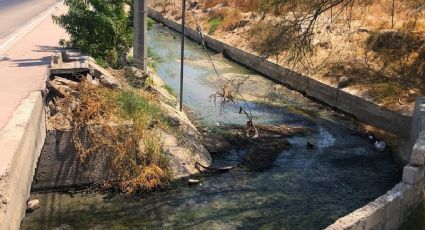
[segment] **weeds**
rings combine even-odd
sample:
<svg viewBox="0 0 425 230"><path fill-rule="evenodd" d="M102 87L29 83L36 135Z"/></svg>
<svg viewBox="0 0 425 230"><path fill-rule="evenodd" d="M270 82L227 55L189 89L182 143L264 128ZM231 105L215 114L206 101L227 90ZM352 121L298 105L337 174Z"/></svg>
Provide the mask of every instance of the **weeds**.
<svg viewBox="0 0 425 230"><path fill-rule="evenodd" d="M219 17L215 18L214 18L209 21L210 27L209 32L208 32L210 35L214 33L222 23L223 22L221 18Z"/></svg>
<svg viewBox="0 0 425 230"><path fill-rule="evenodd" d="M164 185L169 181L170 175L169 161L163 152L160 134L158 133L157 128L163 128L167 129L168 125L151 95L137 91L116 91L97 87L83 82L76 89L79 93L78 103L71 115L74 126L73 144L80 155L81 162L87 160L91 154L101 152L110 156L111 160L111 168L114 173L114 179L105 183L106 187L116 188L123 192L130 194L139 191L149 190ZM64 103L69 103L70 98L66 98Z"/></svg>
<svg viewBox="0 0 425 230"><path fill-rule="evenodd" d="M162 87L168 92L168 93L174 96L176 96L176 94L172 87L166 84Z"/></svg>
<svg viewBox="0 0 425 230"><path fill-rule="evenodd" d="M155 24L155 21L153 19L149 18L148 19L147 23L148 27L148 31L149 29L150 31Z"/></svg>
<svg viewBox="0 0 425 230"><path fill-rule="evenodd" d="M157 67L157 63L159 63L163 61L162 57L158 55L150 48L148 48L148 56L149 58L148 63L148 67L155 70Z"/></svg>

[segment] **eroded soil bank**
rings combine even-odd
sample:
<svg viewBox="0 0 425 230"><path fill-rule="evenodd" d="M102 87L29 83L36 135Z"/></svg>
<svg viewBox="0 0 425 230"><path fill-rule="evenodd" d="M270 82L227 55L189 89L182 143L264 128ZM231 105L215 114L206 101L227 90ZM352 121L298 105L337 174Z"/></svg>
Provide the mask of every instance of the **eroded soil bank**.
<svg viewBox="0 0 425 230"><path fill-rule="evenodd" d="M399 182L401 173L388 148L383 152L377 151L367 135L361 135L358 123L348 117L341 115L294 92L273 83L219 56L213 57L221 73L229 77L246 77L250 80L243 96L252 101L242 105L249 107L257 124L285 125L303 127L311 131L293 136L275 136L283 144L274 149L258 148L258 144L239 144L226 137L228 133L224 126L245 124L246 118L238 113L239 109L231 106L220 107L208 98L219 88L213 77L215 73L206 65L208 61L201 46L187 40L186 90L184 100L185 104L199 119L199 123L204 126L203 132L208 138L217 135L229 140L232 147L227 151L213 155L213 167L234 166L231 170L221 173L205 174L197 176L201 183L195 186L188 186L186 182L176 182L166 189L130 199L99 193L66 193L33 194L34 198L39 198L41 202L41 209L27 215L22 225L23 229L53 228L61 226L78 229L113 228L138 228L157 229L162 228L217 229L256 228L263 227L275 229L321 229L343 216L377 198ZM156 24L150 32L150 48L164 60L157 64L157 73L174 90L178 90L179 56L180 52L175 33ZM276 94L274 103L267 103L270 94Z"/></svg>

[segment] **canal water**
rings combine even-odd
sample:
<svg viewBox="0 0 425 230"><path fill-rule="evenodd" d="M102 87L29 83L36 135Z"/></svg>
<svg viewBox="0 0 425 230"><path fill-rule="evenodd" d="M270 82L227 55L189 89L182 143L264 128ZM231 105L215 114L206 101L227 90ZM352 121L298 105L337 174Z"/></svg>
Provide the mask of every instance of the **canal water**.
<svg viewBox="0 0 425 230"><path fill-rule="evenodd" d="M393 159L389 150L377 152L368 138L353 131L357 126L356 122L306 98L300 94L278 85L218 55L212 55L223 78L219 80L215 75L201 46L189 40L186 47L185 86L184 104L187 108L194 112L204 126L213 127L234 124L244 124L247 118L237 113L239 109L230 105L223 107L214 103L209 96L218 90L222 82L229 80L238 85L242 95L249 103L239 102L247 109L251 110L255 121L259 124L283 124L307 127L314 131L308 135L298 135L287 139L291 146L275 156L269 166L258 170L243 166L248 153L245 149L236 148L224 154L213 155L214 165L238 165L234 169L222 174L200 175L201 185L189 186L182 182L173 184L167 189L132 198L112 197L106 194L88 192L72 194L57 193L41 194L32 194L32 198L38 198L41 202L41 209L26 215L22 225L22 229L53 229L57 227L79 229L279 229L322 229L341 217L375 199L393 187L400 179L401 171ZM158 75L172 88L177 92L179 88L179 45L178 34L157 23L149 33L149 45L152 51L162 59L156 66ZM306 142L314 143L315 148L306 148Z"/></svg>

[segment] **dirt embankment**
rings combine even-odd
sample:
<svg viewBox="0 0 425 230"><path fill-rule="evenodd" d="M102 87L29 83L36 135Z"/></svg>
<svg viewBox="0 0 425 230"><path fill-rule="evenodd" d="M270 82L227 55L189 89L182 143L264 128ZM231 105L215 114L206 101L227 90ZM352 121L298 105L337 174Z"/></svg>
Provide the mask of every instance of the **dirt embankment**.
<svg viewBox="0 0 425 230"><path fill-rule="evenodd" d="M64 53L55 55L50 78L47 82L48 93L46 101L48 136L56 140L46 141L47 145L42 152L34 183L47 187L62 187L89 183L100 184L107 188L112 188L125 193L131 193L153 189L165 185L170 181L201 172L196 166L197 162L207 166L211 166L211 156L203 145L198 131L185 114L176 109L176 100L159 77L151 70L148 76L132 66L121 70L106 70L99 66L89 57L74 56L70 59L61 57L71 55ZM80 68L75 68L77 61Z"/></svg>
<svg viewBox="0 0 425 230"><path fill-rule="evenodd" d="M415 97L425 94L425 17L423 12L413 12L406 1L396 1L394 19L391 16L391 8L386 1L374 1L365 7L354 5L350 8L340 8L336 5L332 11L326 11L317 19L315 28L312 32L311 45L311 50L295 62L292 41L286 32L285 22L294 18L292 11L262 12L259 6L254 3L259 1L241 1L244 3L235 3L238 1L191 1L190 8L187 13L188 26L195 29L195 17L203 32L219 40L246 51L265 58L275 63L289 68L327 84L342 88L350 93L371 99L376 103L387 108L410 115L413 111ZM163 13L166 17L181 22L180 1L153 1L150 6ZM304 30L302 24L298 31L292 31L296 34Z"/></svg>

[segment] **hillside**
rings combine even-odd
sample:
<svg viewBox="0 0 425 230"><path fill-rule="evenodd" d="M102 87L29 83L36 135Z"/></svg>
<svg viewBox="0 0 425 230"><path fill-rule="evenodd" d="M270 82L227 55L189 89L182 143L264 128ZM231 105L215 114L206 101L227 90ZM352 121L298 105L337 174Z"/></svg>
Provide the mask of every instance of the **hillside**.
<svg viewBox="0 0 425 230"><path fill-rule="evenodd" d="M234 46L255 54L331 85L338 85L338 82L349 83L341 86L351 93L372 99L377 103L390 109L409 114L413 111L415 97L425 94L425 1L398 0L393 2L381 0L369 1L344 0L336 1L311 1L292 3L284 1L250 0L218 0L208 1L191 1L187 15L188 24L196 29L195 17L204 33ZM180 0L168 1L152 1L151 6L178 22L181 18Z"/></svg>

